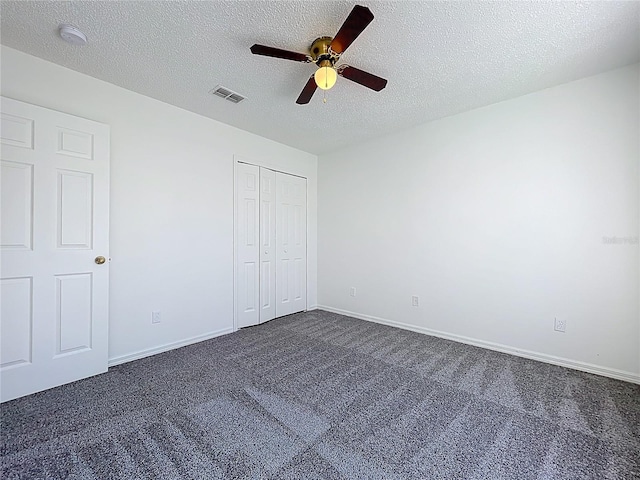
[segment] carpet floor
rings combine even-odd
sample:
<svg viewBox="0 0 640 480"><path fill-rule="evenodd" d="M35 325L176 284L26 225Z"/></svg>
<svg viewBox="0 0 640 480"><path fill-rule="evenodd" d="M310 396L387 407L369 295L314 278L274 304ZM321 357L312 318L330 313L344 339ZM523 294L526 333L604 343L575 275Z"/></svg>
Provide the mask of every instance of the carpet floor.
<svg viewBox="0 0 640 480"><path fill-rule="evenodd" d="M111 368L107 373L3 404L1 408L1 479L431 479L640 479L640 386L321 311L312 311L279 319L218 338Z"/></svg>

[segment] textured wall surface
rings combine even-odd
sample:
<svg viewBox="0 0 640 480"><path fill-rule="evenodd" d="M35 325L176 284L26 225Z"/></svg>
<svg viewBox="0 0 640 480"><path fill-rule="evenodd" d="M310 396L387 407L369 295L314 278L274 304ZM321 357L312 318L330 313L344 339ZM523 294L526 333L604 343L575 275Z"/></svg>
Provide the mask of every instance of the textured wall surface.
<svg viewBox="0 0 640 480"><path fill-rule="evenodd" d="M248 49L254 42L302 52L320 35L334 36L355 2L214 1L200 2L2 2L1 39L3 44L143 94L315 154L500 101L640 61L640 2L460 2L364 1L376 18L342 57L343 62L389 79L388 85L380 94L343 79L328 93L325 105L318 91L309 106L295 105L295 100L314 69L312 65L252 55ZM66 44L56 35L59 22L73 23L86 33L90 42L81 48ZM219 83L249 97L237 106L207 93Z"/></svg>

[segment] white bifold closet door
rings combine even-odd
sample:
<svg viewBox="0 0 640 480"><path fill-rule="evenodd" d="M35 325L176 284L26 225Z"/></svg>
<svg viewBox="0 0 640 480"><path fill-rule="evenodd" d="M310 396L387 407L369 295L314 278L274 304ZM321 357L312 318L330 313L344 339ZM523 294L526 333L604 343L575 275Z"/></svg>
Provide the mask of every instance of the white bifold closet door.
<svg viewBox="0 0 640 480"><path fill-rule="evenodd" d="M294 176L276 172L276 305L276 317L282 316L306 310L306 192L306 179Z"/></svg>
<svg viewBox="0 0 640 480"><path fill-rule="evenodd" d="M260 263L260 282L259 286L260 298L259 324L276 318L276 191L276 172L265 168L260 168L260 247L259 251Z"/></svg>
<svg viewBox="0 0 640 480"><path fill-rule="evenodd" d="M237 260L235 277L236 281L235 289L237 310L236 315L238 328L256 324L259 317L259 252L259 168L252 165L238 163L236 174L236 254Z"/></svg>
<svg viewBox="0 0 640 480"><path fill-rule="evenodd" d="M306 179L249 164L238 163L236 171L236 315L238 328L254 325L282 316L306 310Z"/></svg>

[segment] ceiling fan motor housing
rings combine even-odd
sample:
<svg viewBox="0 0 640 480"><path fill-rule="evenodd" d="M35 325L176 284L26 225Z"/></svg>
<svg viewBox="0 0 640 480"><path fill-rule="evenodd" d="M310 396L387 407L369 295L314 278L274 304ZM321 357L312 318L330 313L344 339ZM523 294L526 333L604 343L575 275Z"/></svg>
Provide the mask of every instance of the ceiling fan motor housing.
<svg viewBox="0 0 640 480"><path fill-rule="evenodd" d="M330 45L333 39L332 37L325 36L317 39L313 42L309 50L310 55L315 63L319 66L332 66L336 63L340 56L330 50ZM328 61L330 64L326 65Z"/></svg>

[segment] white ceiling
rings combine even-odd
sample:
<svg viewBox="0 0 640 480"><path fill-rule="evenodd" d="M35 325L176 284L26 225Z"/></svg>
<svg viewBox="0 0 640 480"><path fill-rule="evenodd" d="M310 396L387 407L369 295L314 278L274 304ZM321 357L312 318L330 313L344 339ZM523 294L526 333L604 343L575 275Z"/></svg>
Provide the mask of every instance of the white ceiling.
<svg viewBox="0 0 640 480"><path fill-rule="evenodd" d="M342 61L388 79L388 86L379 94L342 78L328 94L325 105L318 89L310 104L301 107L294 102L315 66L251 54L248 47L256 43L302 52L319 36L335 34L356 2L352 1L257 1L159 2L89 1L43 2L1 1L1 42L5 45L163 101L283 143L317 154L436 119L640 61L640 2L468 2L358 1L372 10L375 19L342 57ZM59 23L72 23L86 33L89 43L81 48L65 43L56 35ZM218 83L249 97L237 106L207 93Z"/></svg>

